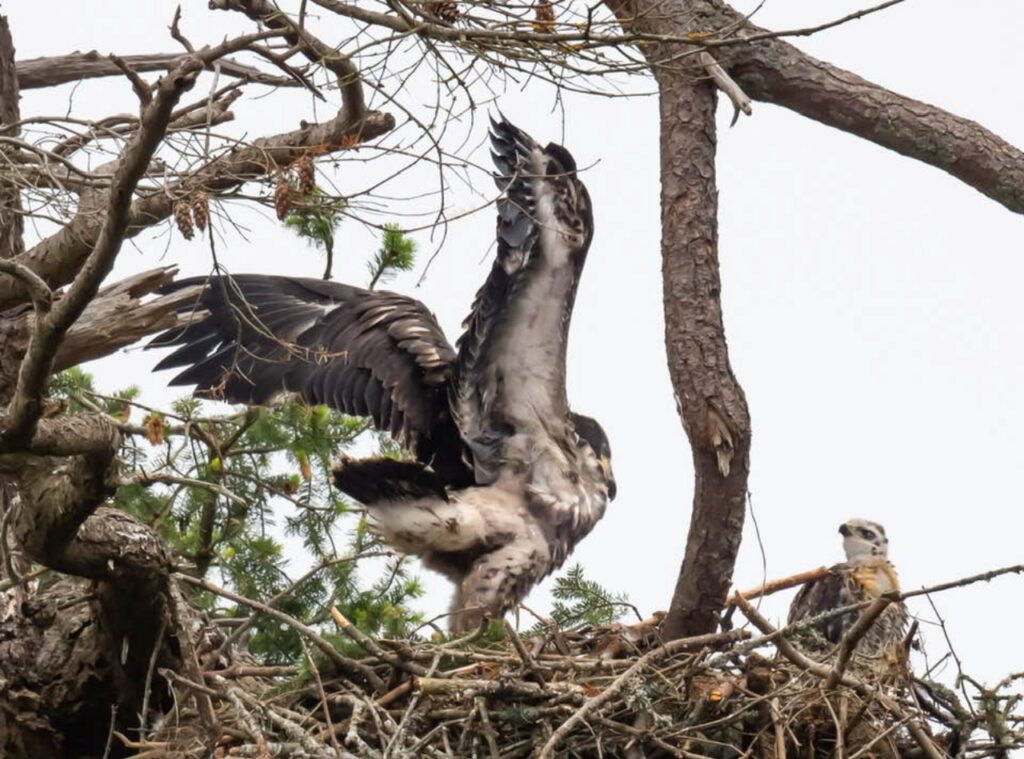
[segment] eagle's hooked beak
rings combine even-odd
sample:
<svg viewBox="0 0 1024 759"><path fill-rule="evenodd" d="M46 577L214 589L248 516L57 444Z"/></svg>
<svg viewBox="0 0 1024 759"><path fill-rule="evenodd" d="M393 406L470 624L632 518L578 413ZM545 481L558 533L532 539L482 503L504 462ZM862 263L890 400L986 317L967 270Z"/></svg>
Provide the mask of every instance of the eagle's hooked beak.
<svg viewBox="0 0 1024 759"><path fill-rule="evenodd" d="M609 457L607 456L600 456L599 462L602 472L607 482L608 494L609 500L613 500L617 492L617 488Z"/></svg>

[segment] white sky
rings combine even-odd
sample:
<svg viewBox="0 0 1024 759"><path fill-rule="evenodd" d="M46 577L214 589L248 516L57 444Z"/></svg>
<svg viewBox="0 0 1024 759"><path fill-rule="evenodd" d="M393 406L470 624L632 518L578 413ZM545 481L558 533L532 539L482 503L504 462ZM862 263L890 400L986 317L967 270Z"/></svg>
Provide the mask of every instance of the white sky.
<svg viewBox="0 0 1024 759"><path fill-rule="evenodd" d="M839 524L852 515L884 522L903 584L911 589L1022 561L1024 520L1020 479L1024 457L1024 307L1023 220L946 174L770 105L754 103L754 114L730 130L731 107L725 102L719 112L720 251L725 318L733 366L747 393L755 428L750 489L771 578L840 560ZM502 112L541 141L564 141L582 166L596 209L596 234L575 311L569 359L569 398L576 409L599 418L611 438L620 496L574 555L590 576L613 590L624 590L644 613L667 607L681 557L692 499L692 467L665 368L660 277L656 101L568 97L564 115L555 110L552 89L533 86L500 99ZM1014 144L1024 145L1021 29L1024 6L999 0L978 0L972 7L983 27L965 18L961 2L910 3L797 43L802 49L893 89L976 120ZM175 3L18 0L1 4L11 22L19 59L88 49L125 54L176 50L166 31ZM1024 668L1024 656L1012 633L1024 619L1021 579L1010 577L935 597L967 671L988 682ZM433 309L452 341L488 266L494 215L488 210L455 225L422 286L415 290L418 273L395 280L390 289L414 294ZM323 261L264 214L233 207L233 216L252 230L248 240L227 230L217 252L230 270L319 276ZM206 242L186 243L165 225L125 246L117 275L175 261L187 275L208 272L211 257ZM330 113L298 92L284 98L242 101L234 130L269 134ZM138 382L152 403L177 397L148 372L159 356L132 349L91 367L103 388ZM841 15L858 4L768 0L755 21L770 28L802 26ZM136 103L125 80L84 82L73 95L77 115L133 111ZM216 43L225 33L252 30L240 16L207 12L205 0L184 1L184 29L196 43ZM341 231L336 278L362 284L374 239L353 222ZM749 519L735 581L746 588L762 581L762 556ZM22 115L65 113L71 86L23 94ZM447 606L448 583L431 577L423 608L437 614ZM359 163L345 163L335 179L344 191L366 184ZM487 128L482 117L459 127L479 146ZM927 624L923 630L933 656L944 653L941 632ZM450 200L453 211L479 206L480 198L458 191ZM774 618L784 617L788 593L765 604ZM548 595L542 586L528 601L544 609ZM928 620L935 617L924 600L911 605ZM425 173L422 186L403 185L405 195L430 188ZM378 221L397 218L402 206L394 205ZM423 254L433 251L426 234L419 234Z"/></svg>

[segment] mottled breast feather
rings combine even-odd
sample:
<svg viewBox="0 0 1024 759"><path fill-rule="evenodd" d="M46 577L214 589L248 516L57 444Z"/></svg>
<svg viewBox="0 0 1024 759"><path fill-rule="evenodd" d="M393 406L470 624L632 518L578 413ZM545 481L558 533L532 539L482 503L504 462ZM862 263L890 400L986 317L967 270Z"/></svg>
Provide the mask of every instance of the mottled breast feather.
<svg viewBox="0 0 1024 759"><path fill-rule="evenodd" d="M858 578L858 574L863 568L845 562L831 567L827 575L803 585L791 604L788 617L790 624L877 597L874 593L869 592ZM883 657L901 645L906 631L907 617L906 606L901 602L893 602L862 638L857 649L858 654L868 657ZM860 616L861 610L855 610L821 620L811 630L829 644L838 644ZM894 575L888 562L884 562L887 566L883 568L870 567L872 571L888 570Z"/></svg>

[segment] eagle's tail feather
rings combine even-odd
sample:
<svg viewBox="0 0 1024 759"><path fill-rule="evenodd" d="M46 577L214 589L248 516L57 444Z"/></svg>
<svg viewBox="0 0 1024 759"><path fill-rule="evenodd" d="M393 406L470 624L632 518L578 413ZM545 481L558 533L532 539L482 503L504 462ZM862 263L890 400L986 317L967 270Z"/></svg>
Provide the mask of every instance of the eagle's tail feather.
<svg viewBox="0 0 1024 759"><path fill-rule="evenodd" d="M430 468L417 461L401 461L383 457L358 460L343 458L334 470L335 485L341 491L352 498L368 506L384 501L404 501L430 498L448 500L444 481Z"/></svg>

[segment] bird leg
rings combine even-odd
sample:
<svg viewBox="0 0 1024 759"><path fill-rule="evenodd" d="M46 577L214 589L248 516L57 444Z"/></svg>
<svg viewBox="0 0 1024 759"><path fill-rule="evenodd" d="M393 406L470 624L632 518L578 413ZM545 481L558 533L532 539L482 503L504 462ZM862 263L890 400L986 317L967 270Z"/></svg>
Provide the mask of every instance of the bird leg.
<svg viewBox="0 0 1024 759"><path fill-rule="evenodd" d="M452 616L450 626L453 634L476 628L484 618L497 618L521 600L525 595L549 569L549 559L546 547L530 540L517 540L481 556L457 585L451 608Z"/></svg>

